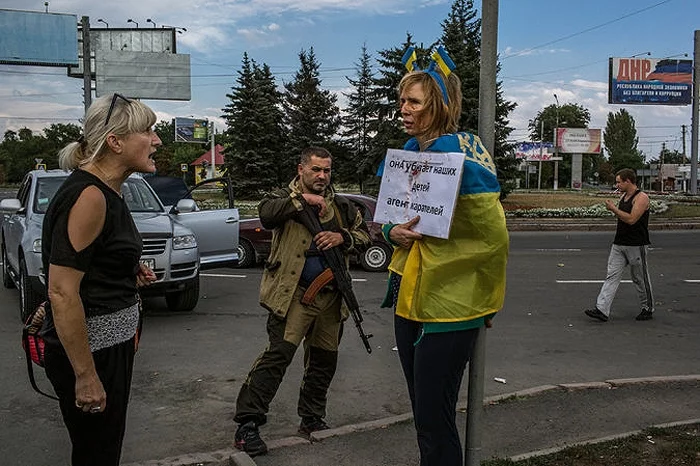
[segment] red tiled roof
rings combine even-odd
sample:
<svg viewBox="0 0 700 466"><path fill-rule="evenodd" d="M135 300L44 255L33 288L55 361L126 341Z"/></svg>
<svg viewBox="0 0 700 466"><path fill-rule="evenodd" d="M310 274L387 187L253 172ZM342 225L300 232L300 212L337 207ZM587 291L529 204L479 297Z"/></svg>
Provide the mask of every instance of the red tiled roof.
<svg viewBox="0 0 700 466"><path fill-rule="evenodd" d="M215 165L224 165L224 160L223 151L224 149L222 145L217 144L215 147L216 148L215 155ZM200 166L204 160L209 164L211 164L211 150L209 150L190 164L192 166Z"/></svg>

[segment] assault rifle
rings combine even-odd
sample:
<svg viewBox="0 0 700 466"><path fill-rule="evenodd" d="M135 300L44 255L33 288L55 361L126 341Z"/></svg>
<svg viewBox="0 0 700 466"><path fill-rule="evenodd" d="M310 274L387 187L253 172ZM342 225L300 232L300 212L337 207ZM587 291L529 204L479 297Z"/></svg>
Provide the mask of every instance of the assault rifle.
<svg viewBox="0 0 700 466"><path fill-rule="evenodd" d="M333 274L337 286L342 298L349 310L361 339L368 353L372 353L372 349L368 339L374 335L365 333L362 327L362 323L363 319L357 299L352 288L352 280L347 270L345 259L342 253L338 247L333 247L325 250L320 250ZM298 219L311 233L315 237L319 232L323 231L318 215L318 209L304 202L304 208L299 214Z"/></svg>

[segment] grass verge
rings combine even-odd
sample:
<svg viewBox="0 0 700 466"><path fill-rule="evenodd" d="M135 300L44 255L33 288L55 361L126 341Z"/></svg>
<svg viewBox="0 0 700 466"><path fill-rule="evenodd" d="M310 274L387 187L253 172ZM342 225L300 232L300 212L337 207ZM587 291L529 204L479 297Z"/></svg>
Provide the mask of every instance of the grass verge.
<svg viewBox="0 0 700 466"><path fill-rule="evenodd" d="M700 424L687 425L664 428L650 428L639 434L616 440L567 448L559 452L544 456L530 458L516 462L505 459L495 459L482 461L482 466L672 466L679 465L696 466L700 465Z"/></svg>

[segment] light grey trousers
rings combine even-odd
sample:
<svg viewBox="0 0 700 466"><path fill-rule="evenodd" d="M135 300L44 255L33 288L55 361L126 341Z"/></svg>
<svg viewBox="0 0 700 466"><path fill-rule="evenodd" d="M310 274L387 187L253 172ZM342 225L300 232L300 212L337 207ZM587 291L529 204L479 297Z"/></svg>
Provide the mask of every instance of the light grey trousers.
<svg viewBox="0 0 700 466"><path fill-rule="evenodd" d="M625 267L629 264L631 277L638 294L641 309L654 310L654 303L649 273L647 263L647 246L624 246L613 244L609 256L607 266L607 275L604 283L597 298L596 306L605 316L610 316L610 309L622 277Z"/></svg>

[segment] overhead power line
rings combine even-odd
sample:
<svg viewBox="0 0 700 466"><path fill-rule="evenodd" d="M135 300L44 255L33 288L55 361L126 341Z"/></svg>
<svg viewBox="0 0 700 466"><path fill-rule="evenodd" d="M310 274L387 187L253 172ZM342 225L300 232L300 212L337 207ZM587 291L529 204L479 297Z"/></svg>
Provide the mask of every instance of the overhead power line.
<svg viewBox="0 0 700 466"><path fill-rule="evenodd" d="M586 33L593 31L622 20L660 6L674 0L665 0L649 6L632 12L611 20L562 37L521 51L510 55L504 56L502 60L528 54L533 51L547 46L555 44Z"/></svg>

